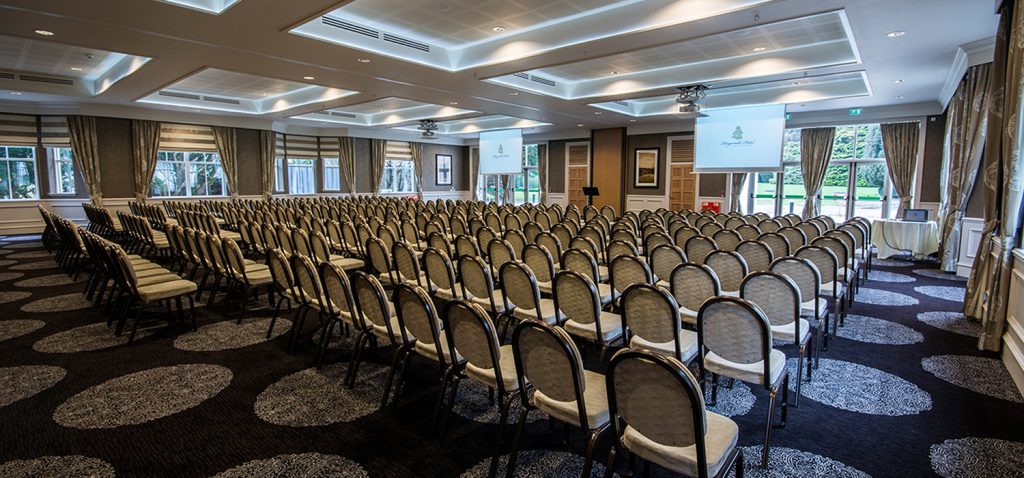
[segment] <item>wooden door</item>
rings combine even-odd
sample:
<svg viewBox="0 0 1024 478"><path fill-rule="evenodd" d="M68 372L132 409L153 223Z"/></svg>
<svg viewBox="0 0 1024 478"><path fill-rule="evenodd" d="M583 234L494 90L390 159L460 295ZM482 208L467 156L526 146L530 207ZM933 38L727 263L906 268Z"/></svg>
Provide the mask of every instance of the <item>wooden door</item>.
<svg viewBox="0 0 1024 478"><path fill-rule="evenodd" d="M575 205L581 209L587 205L587 197L582 192L582 188L589 185L589 168L585 166L569 166L569 177L568 192L569 204Z"/></svg>
<svg viewBox="0 0 1024 478"><path fill-rule="evenodd" d="M693 163L671 164L670 179L669 204L671 210L695 210L696 175L693 172Z"/></svg>

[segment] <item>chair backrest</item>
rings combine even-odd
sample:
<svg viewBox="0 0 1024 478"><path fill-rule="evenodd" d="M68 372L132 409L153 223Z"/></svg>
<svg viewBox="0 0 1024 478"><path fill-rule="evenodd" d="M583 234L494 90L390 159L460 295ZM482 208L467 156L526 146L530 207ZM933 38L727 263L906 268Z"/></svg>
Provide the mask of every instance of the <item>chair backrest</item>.
<svg viewBox="0 0 1024 478"><path fill-rule="evenodd" d="M772 250L767 244L754 240L748 240L742 242L737 246L736 251L740 256L742 256L748 267L748 273L764 271L769 270L774 257Z"/></svg>
<svg viewBox="0 0 1024 478"><path fill-rule="evenodd" d="M464 291L468 293L471 297L484 298L493 297L494 287L492 275L489 268L479 257L473 256L461 256L458 261L458 269Z"/></svg>
<svg viewBox="0 0 1024 478"><path fill-rule="evenodd" d="M674 357L681 360L682 352L680 338L680 332L682 328L679 306L671 295L663 289L647 284L637 284L628 288L621 297L623 319L626 325L626 331L627 343L633 348L632 341L628 337L635 335L650 343L661 343L674 342L675 352Z"/></svg>
<svg viewBox="0 0 1024 478"><path fill-rule="evenodd" d="M292 256L290 260L293 273L296 279L297 286L301 300L308 304L317 306L321 310L326 310L322 288L318 270L309 257L297 254Z"/></svg>
<svg viewBox="0 0 1024 478"><path fill-rule="evenodd" d="M565 319L581 324L595 324L598 337L602 337L600 324L601 306L599 294L596 285L589 277L574 271L560 271L555 278L553 288L553 295L556 308Z"/></svg>
<svg viewBox="0 0 1024 478"><path fill-rule="evenodd" d="M759 307L751 302L736 297L717 297L708 300L699 310L697 324L699 349L704 353L713 353L729 361L741 364L755 364L761 361L764 365L763 376L765 381L770 380L770 364L769 355L772 349L772 338L769 321ZM766 388L772 384L765 383Z"/></svg>
<svg viewBox="0 0 1024 478"><path fill-rule="evenodd" d="M543 321L540 308L540 293L535 276L528 266L519 262L507 262L500 268L500 276L504 291L503 298L507 305L512 305L519 309L534 311L538 321Z"/></svg>
<svg viewBox="0 0 1024 478"><path fill-rule="evenodd" d="M741 287L740 297L757 305L765 315L772 327L777 327L795 324L796 340L800 340L799 322L801 305L801 298L798 287L792 279L781 274L770 272L757 272L748 276L744 281Z"/></svg>
<svg viewBox="0 0 1024 478"><path fill-rule="evenodd" d="M331 244L327 237L322 233L318 231L313 231L310 236L309 239L311 258L318 264L324 262L329 262L331 258Z"/></svg>
<svg viewBox="0 0 1024 478"><path fill-rule="evenodd" d="M757 236L761 234L761 230L757 226L749 224L744 224L737 227L736 231L740 236L744 240L753 240L757 238Z"/></svg>
<svg viewBox="0 0 1024 478"><path fill-rule="evenodd" d="M792 279L799 289L802 302L814 300L816 308L819 301L817 299L820 293L821 285L821 278L820 273L816 266L810 260L793 256L789 256L778 259L772 264L771 271L784 275Z"/></svg>
<svg viewBox="0 0 1024 478"><path fill-rule="evenodd" d="M778 233L784 236L788 241L790 247L790 251L792 251L807 244L807 235L801 230L792 226L787 226L778 230Z"/></svg>
<svg viewBox="0 0 1024 478"><path fill-rule="evenodd" d="M718 248L716 243L709 237L701 235L692 237L688 239L684 246L684 250L687 258L691 262L699 264L703 264L707 255Z"/></svg>
<svg viewBox="0 0 1024 478"><path fill-rule="evenodd" d="M390 273L393 269L392 258L390 254L389 249L381 239L375 237L371 237L366 240L365 248L370 259L370 264L371 268L375 273L380 274Z"/></svg>
<svg viewBox="0 0 1024 478"><path fill-rule="evenodd" d="M678 229L673 233L673 237L676 245L680 247L685 247L686 242L693 237L699 236L700 232L696 229L692 227L688 226L683 226Z"/></svg>
<svg viewBox="0 0 1024 478"><path fill-rule="evenodd" d="M560 258L562 254L562 241L555 235L549 232L545 232L538 235L535 241L537 245L546 249L553 258ZM564 243L568 245L568 241Z"/></svg>
<svg viewBox="0 0 1024 478"><path fill-rule="evenodd" d="M584 378L584 368L581 355L575 344L564 330L541 322L523 321L513 331L512 346L519 383L519 390L525 391L527 383L531 384L536 392L556 401L565 402L576 402L578 413L578 421L572 424L581 426L585 431L592 428L588 421L584 393L588 384ZM592 384L592 386L604 386L604 384Z"/></svg>
<svg viewBox="0 0 1024 478"><path fill-rule="evenodd" d="M491 270L498 273L505 264L515 262L517 258L512 246L506 241L496 238L487 243L488 259L490 263Z"/></svg>
<svg viewBox="0 0 1024 478"><path fill-rule="evenodd" d="M795 227L803 232L805 237L808 242L820 236L822 231L818 225L812 221L804 221L799 223L794 226Z"/></svg>
<svg viewBox="0 0 1024 478"><path fill-rule="evenodd" d="M496 230L489 227L483 227L476 231L475 237L481 253L485 256L489 253L488 248L490 242L498 237Z"/></svg>
<svg viewBox="0 0 1024 478"><path fill-rule="evenodd" d="M684 364L673 358L640 350L624 349L613 356L607 368L606 379L610 416L617 436L621 439L628 427L648 439L664 447L683 448L694 446L698 476L709 477L705 439L707 426L704 395L696 379Z"/></svg>
<svg viewBox="0 0 1024 478"><path fill-rule="evenodd" d="M845 250L839 242L833 238L819 238L811 245L802 247L796 251L795 256L801 258L809 260L817 268L822 286L826 286L840 279L842 261L845 259Z"/></svg>
<svg viewBox="0 0 1024 478"><path fill-rule="evenodd" d="M648 265L636 256L620 256L613 261L609 267L610 284L614 293L620 293L635 284L651 284L654 282L652 273Z"/></svg>
<svg viewBox="0 0 1024 478"><path fill-rule="evenodd" d="M495 383L489 385L498 388L499 392L504 392L504 384L500 362L501 355L500 344L493 322L486 312L477 304L464 300L456 300L448 303L445 307L442 317L451 351L453 357L460 355L466 359L468 365L484 370L493 370L495 377Z"/></svg>
<svg viewBox="0 0 1024 478"><path fill-rule="evenodd" d="M678 304L694 312L698 311L707 299L721 294L720 284L716 274L711 268L705 265L690 263L685 263L676 267L671 276L671 291Z"/></svg>
<svg viewBox="0 0 1024 478"><path fill-rule="evenodd" d="M552 281L554 277L554 264L551 256L546 249L536 244L528 244L523 251L523 262L530 267L539 283L548 283Z"/></svg>
<svg viewBox="0 0 1024 478"><path fill-rule="evenodd" d="M329 313L335 315L343 316L349 319L360 329L365 328L361 315L355 313L356 309L355 301L349 279L342 268L329 262L320 264L320 276Z"/></svg>
<svg viewBox="0 0 1024 478"><path fill-rule="evenodd" d="M679 265L686 262L686 255L680 247L666 244L657 247L648 254L648 262L650 263L653 274L658 280L669 281L673 270Z"/></svg>
<svg viewBox="0 0 1024 478"><path fill-rule="evenodd" d="M728 251L718 250L709 254L704 262L717 274L722 291L727 292L738 292L743 279L747 274L748 267L742 257L737 253L733 251Z"/></svg>
<svg viewBox="0 0 1024 478"><path fill-rule="evenodd" d="M454 268L447 254L441 250L431 247L423 251L423 259L425 266L428 283L428 288L432 291L439 289L449 290L453 296L458 292L455 289L456 280Z"/></svg>
<svg viewBox="0 0 1024 478"><path fill-rule="evenodd" d="M291 293L295 292L295 279L285 253L279 249L273 249L268 252L268 263L275 286L278 291Z"/></svg>
<svg viewBox="0 0 1024 478"><path fill-rule="evenodd" d="M578 249L569 249L561 256L562 270L572 270L583 274L587 276L596 283L599 282L598 267L596 261L590 252Z"/></svg>
<svg viewBox="0 0 1024 478"><path fill-rule="evenodd" d="M377 278L362 271L356 271L351 278L351 285L357 308L362 318L371 325L386 328L390 339L394 344L400 336L403 340L403 343L407 342L404 331L394 331L390 319L391 315L386 294L383 287Z"/></svg>
<svg viewBox="0 0 1024 478"><path fill-rule="evenodd" d="M455 246L456 256L459 257L466 255L475 256L479 256L479 250L473 239L468 235L462 234L455 237Z"/></svg>
<svg viewBox="0 0 1024 478"><path fill-rule="evenodd" d="M411 245L404 242L396 242L392 247L392 255L398 272L402 279L406 281L411 281L422 287L424 285L420 279L420 272L419 261Z"/></svg>
<svg viewBox="0 0 1024 478"><path fill-rule="evenodd" d="M434 347L436 356L443 366L445 361L445 354L440 343L441 329L442 325L434 306L433 302L423 288L406 284L401 284L396 287L393 295L399 324L403 329L407 329L417 341L425 345Z"/></svg>
<svg viewBox="0 0 1024 478"><path fill-rule="evenodd" d="M792 250L788 239L784 236L776 232L765 232L758 236L757 240L767 245L771 250L773 257L778 258L788 256Z"/></svg>
<svg viewBox="0 0 1024 478"><path fill-rule="evenodd" d="M699 227L699 232L703 235L711 237L716 233L724 229L722 225L716 222L712 221L704 224Z"/></svg>
<svg viewBox="0 0 1024 478"><path fill-rule="evenodd" d="M311 256L311 248L309 234L306 230L300 228L296 228L291 231L291 238L295 254L306 256Z"/></svg>
<svg viewBox="0 0 1024 478"><path fill-rule="evenodd" d="M516 257L521 257L523 250L527 244L527 240L523 232L518 229L510 229L505 231L503 238L511 247Z"/></svg>
<svg viewBox="0 0 1024 478"><path fill-rule="evenodd" d="M625 255L636 256L640 253L632 242L614 239L608 245L607 251L609 263L614 261L617 257ZM632 234L624 231L623 231L617 231L628 235ZM615 235L613 232L613 239Z"/></svg>

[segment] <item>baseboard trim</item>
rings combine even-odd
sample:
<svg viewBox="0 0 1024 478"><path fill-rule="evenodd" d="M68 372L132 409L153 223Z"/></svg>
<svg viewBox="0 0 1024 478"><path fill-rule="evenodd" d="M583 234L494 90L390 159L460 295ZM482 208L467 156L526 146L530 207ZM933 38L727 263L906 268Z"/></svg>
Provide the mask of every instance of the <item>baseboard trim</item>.
<svg viewBox="0 0 1024 478"><path fill-rule="evenodd" d="M1021 350L1019 344L1024 342L1024 331L1019 330L1017 323L1014 321L1007 321L1008 329L1003 338L1003 349L1001 353L1001 357L1004 364L1011 376L1020 393L1024 396L1024 350Z"/></svg>

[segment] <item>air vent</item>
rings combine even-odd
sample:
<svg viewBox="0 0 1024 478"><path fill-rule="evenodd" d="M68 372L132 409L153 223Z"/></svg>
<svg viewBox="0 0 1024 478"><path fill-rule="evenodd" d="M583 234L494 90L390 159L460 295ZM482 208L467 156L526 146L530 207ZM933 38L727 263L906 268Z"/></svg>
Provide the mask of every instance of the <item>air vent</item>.
<svg viewBox="0 0 1024 478"><path fill-rule="evenodd" d="M328 112L329 115L334 116L347 118L351 118L353 119L357 117L355 114L339 112Z"/></svg>
<svg viewBox="0 0 1024 478"><path fill-rule="evenodd" d="M531 75L530 79L534 82L546 85L552 87L556 87L556 82L547 78L541 77L535 75Z"/></svg>
<svg viewBox="0 0 1024 478"><path fill-rule="evenodd" d="M523 72L519 72L517 73L513 73L513 76L516 77L529 80L530 75L527 73Z"/></svg>
<svg viewBox="0 0 1024 478"><path fill-rule="evenodd" d="M6 72L0 72L0 79L7 79L11 80L15 79L15 75L14 73Z"/></svg>
<svg viewBox="0 0 1024 478"><path fill-rule="evenodd" d="M157 95L178 98L196 100L202 100L202 96L191 94L185 93L181 93L170 91L159 91Z"/></svg>
<svg viewBox="0 0 1024 478"><path fill-rule="evenodd" d="M415 49L426 52L430 52L430 45L394 35L388 33L384 33L382 39L385 41L393 43Z"/></svg>
<svg viewBox="0 0 1024 478"><path fill-rule="evenodd" d="M241 101L234 99L226 98L210 96L202 96L202 100L211 102L215 102L219 103L239 105Z"/></svg>
<svg viewBox="0 0 1024 478"><path fill-rule="evenodd" d="M322 23L325 25L341 29L354 33L376 39L380 39L380 32L376 30L342 20L327 16L322 16Z"/></svg>
<svg viewBox="0 0 1024 478"><path fill-rule="evenodd" d="M73 86L75 81L71 79L62 78L41 76L35 75L19 75L19 79L23 81L27 81L34 82L56 84L62 85Z"/></svg>
<svg viewBox="0 0 1024 478"><path fill-rule="evenodd" d="M628 102L623 100L614 100L616 101L612 101L612 103L625 107L629 107L630 106Z"/></svg>

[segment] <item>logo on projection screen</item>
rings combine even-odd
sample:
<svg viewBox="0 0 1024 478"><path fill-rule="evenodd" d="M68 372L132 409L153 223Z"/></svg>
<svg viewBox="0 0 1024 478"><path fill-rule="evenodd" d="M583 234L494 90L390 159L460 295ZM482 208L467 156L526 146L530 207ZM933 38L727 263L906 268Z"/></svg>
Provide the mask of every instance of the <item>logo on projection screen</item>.
<svg viewBox="0 0 1024 478"><path fill-rule="evenodd" d="M744 132L741 126L736 125L731 136L732 140L725 140L721 142L721 145L728 148L737 147L753 147L757 140L744 140Z"/></svg>

